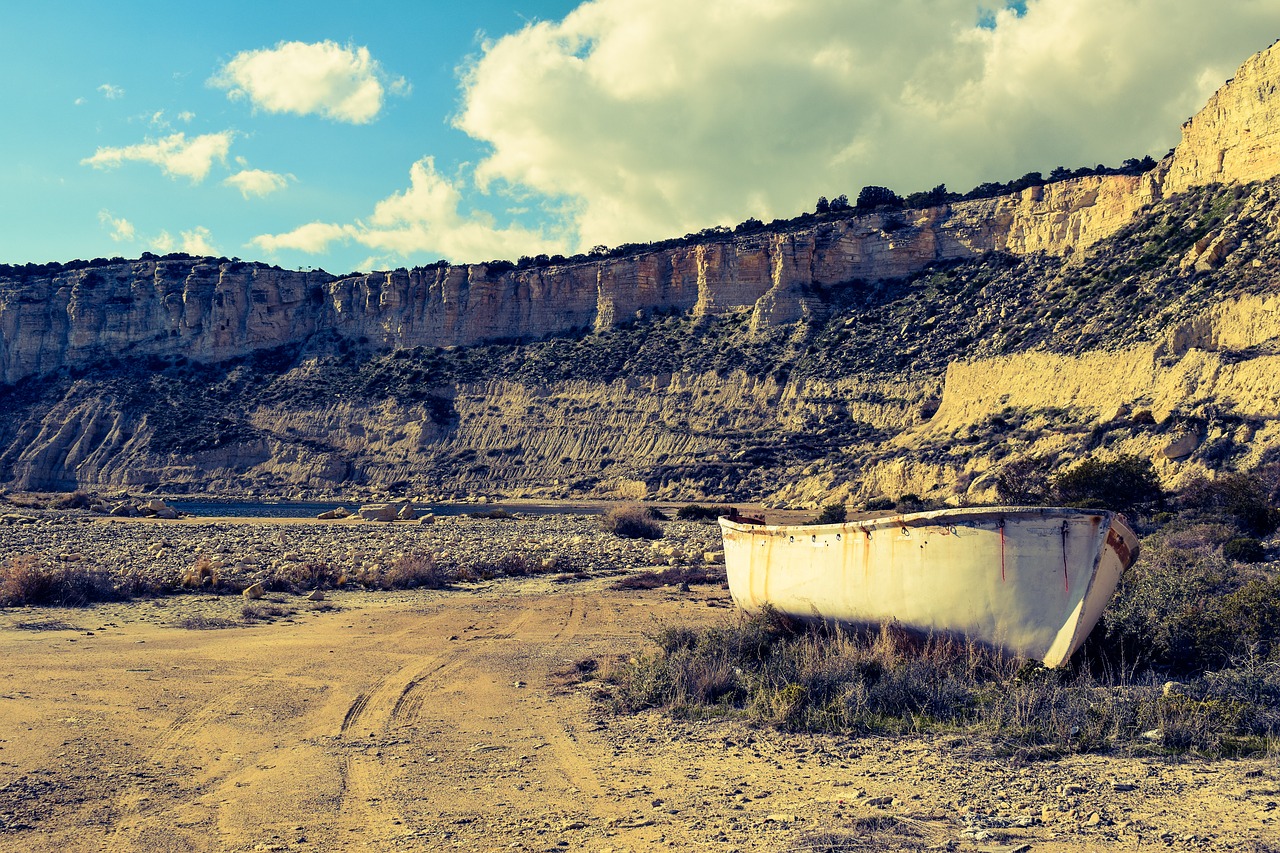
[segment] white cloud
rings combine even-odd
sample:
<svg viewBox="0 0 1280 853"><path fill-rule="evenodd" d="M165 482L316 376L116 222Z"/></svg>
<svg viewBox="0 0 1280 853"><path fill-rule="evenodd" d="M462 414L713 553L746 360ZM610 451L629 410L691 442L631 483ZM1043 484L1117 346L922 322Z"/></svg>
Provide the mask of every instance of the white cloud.
<svg viewBox="0 0 1280 853"><path fill-rule="evenodd" d="M190 123L195 117L195 113L188 110L184 110L178 114L178 119L185 123Z"/></svg>
<svg viewBox="0 0 1280 853"><path fill-rule="evenodd" d="M182 251L188 254L202 256L216 256L221 254L212 242L212 237L209 229L203 226L198 226L191 230L181 232L182 244Z"/></svg>
<svg viewBox="0 0 1280 853"><path fill-rule="evenodd" d="M225 162L230 145L235 135L234 131L200 135L188 140L184 133L179 132L161 139L123 147L100 147L93 156L83 159L80 163L98 168L109 168L118 166L127 161L149 162L159 166L166 175L187 177L194 183L199 183L206 177L214 161Z"/></svg>
<svg viewBox="0 0 1280 853"><path fill-rule="evenodd" d="M1178 127L1242 61L1280 33L1280 7L1272 0L1239 0L1228 5L1157 0L1029 0L1024 14L997 11L992 28L979 27L975 0L721 0L594 0L557 22L539 22L489 44L464 77L464 102L455 125L492 148L475 173L482 187L495 182L573 201L580 246L662 238L755 215L765 220L812 208L813 200L877 183L905 193L943 183L957 190L1060 165L1116 164L1128 157L1163 153L1178 139ZM441 211L458 206L427 160L409 191L380 203L361 241L371 246L417 245L428 231L442 239ZM505 253L532 253L533 240ZM456 221L462 241L468 222Z"/></svg>
<svg viewBox="0 0 1280 853"><path fill-rule="evenodd" d="M227 89L231 98L247 98L255 108L273 113L316 114L338 121L361 124L374 120L382 108L385 93L406 94L409 86L403 78L389 79L365 47L344 47L332 41L306 43L280 42L274 48L240 52L208 81L216 87Z"/></svg>
<svg viewBox="0 0 1280 853"><path fill-rule="evenodd" d="M125 93L124 89L109 83L105 83L97 87L97 91L101 93L107 100L114 100L122 98Z"/></svg>
<svg viewBox="0 0 1280 853"><path fill-rule="evenodd" d="M333 241L343 240L349 236L347 227L337 224L313 222L301 226L289 232L277 235L260 235L249 241L268 253L274 254L283 250L293 250L311 254L323 253Z"/></svg>
<svg viewBox="0 0 1280 853"><path fill-rule="evenodd" d="M293 175L284 175L260 169L244 169L224 179L223 183L239 189L243 197L247 199L251 196L263 197L286 187Z"/></svg>
<svg viewBox="0 0 1280 853"><path fill-rule="evenodd" d="M180 240L175 238L166 230L162 230L154 237L150 239L151 250L160 254L166 254L179 250L185 253L198 256L220 256L221 254L217 247L213 244L211 232L204 226L198 226L192 229L180 232Z"/></svg>
<svg viewBox="0 0 1280 853"><path fill-rule="evenodd" d="M427 157L413 164L410 170L410 187L378 202L369 218L342 225L318 222L309 223L287 233L255 237L251 242L269 253L289 249L313 253L324 252L333 241L354 242L387 255L407 259L426 253L440 255L458 262L470 262L518 256L522 254L565 253L572 244L566 233L533 229L515 224L500 226L489 214L478 211L466 213L461 211L462 196L458 186L436 172L433 158Z"/></svg>
<svg viewBox="0 0 1280 853"><path fill-rule="evenodd" d="M135 227L130 221L122 217L117 218L106 209L99 211L98 218L101 224L111 227L111 240L118 242L129 242L135 238Z"/></svg>

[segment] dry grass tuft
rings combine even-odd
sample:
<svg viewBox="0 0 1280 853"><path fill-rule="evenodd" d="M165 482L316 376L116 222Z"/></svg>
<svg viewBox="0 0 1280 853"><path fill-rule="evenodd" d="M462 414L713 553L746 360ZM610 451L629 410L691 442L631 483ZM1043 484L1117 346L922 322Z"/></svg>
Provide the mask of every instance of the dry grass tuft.
<svg viewBox="0 0 1280 853"><path fill-rule="evenodd" d="M121 597L108 573L82 564L48 566L39 558L33 555L18 555L7 558L0 566L0 606L48 605L59 606L83 606L98 601L112 600Z"/></svg>
<svg viewBox="0 0 1280 853"><path fill-rule="evenodd" d="M623 538L638 539L659 539L663 537L663 532L660 524L652 518L644 508L634 505L611 508L601 519L602 530Z"/></svg>

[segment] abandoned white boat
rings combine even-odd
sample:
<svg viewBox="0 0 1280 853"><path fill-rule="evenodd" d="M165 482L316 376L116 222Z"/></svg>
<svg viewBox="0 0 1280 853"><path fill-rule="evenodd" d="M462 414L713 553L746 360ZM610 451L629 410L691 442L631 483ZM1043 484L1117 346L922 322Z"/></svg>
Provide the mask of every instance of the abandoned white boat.
<svg viewBox="0 0 1280 853"><path fill-rule="evenodd" d="M910 630L938 635L956 635L1055 667L1065 664L1097 623L1123 572L1136 560L1139 539L1118 514L1107 511L1029 507L988 507L940 510L821 525L774 526L742 517L720 518L731 597L743 610L756 611L767 605L794 617L871 625L892 622Z"/></svg>

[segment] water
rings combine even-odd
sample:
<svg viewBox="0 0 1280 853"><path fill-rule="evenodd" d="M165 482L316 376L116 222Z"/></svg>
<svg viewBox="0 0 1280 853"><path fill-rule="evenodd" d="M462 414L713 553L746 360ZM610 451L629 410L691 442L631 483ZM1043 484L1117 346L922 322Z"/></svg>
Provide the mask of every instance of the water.
<svg viewBox="0 0 1280 853"><path fill-rule="evenodd" d="M176 510L199 517L300 518L314 518L321 513L341 506L353 511L361 505L357 502L262 502L219 500L197 500L175 499L165 501ZM586 504L558 504L554 505L509 503L503 504L415 504L414 508L421 515L429 512L439 516L458 516L470 513L482 513L501 509L507 512L531 515L575 514L598 514L604 512L605 507Z"/></svg>

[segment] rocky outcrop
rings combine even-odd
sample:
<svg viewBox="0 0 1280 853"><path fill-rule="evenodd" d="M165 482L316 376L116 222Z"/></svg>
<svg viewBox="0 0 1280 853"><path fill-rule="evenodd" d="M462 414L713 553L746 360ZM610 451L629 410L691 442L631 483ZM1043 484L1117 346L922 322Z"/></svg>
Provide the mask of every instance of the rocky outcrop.
<svg viewBox="0 0 1280 853"><path fill-rule="evenodd" d="M1280 41L1247 60L1213 96L1201 111L1182 126L1182 138L1176 149L1164 181L1165 192L1172 193L1210 183L1248 182L1268 179L1280 172Z"/></svg>

